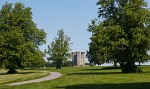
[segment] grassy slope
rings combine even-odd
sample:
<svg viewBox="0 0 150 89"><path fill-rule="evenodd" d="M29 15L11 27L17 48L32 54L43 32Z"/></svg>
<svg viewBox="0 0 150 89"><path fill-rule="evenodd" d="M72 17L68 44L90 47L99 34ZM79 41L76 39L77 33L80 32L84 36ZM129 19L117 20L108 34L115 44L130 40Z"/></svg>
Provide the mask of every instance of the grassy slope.
<svg viewBox="0 0 150 89"><path fill-rule="evenodd" d="M29 84L17 86L8 86L0 85L0 89L148 89L150 86L150 68L148 67L142 67L144 73L138 73L124 74L120 73L120 69L102 69L102 67L66 67L68 68L64 68L61 70L56 70L53 68L48 69L44 69L42 70L57 71L63 74L64 75L60 78L50 81L45 81L45 82Z"/></svg>

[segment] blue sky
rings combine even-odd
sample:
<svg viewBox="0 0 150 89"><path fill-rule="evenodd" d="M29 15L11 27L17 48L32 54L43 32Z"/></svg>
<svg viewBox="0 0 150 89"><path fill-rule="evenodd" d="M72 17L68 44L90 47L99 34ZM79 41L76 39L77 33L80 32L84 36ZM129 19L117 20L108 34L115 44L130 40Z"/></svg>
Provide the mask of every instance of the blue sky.
<svg viewBox="0 0 150 89"><path fill-rule="evenodd" d="M26 7L30 7L32 8L33 16L33 21L37 24L38 28L44 29L47 34L47 43L39 48L42 50L42 51L47 48L47 45L49 45L57 35L57 31L63 28L66 35L70 37L73 44L71 45L72 51L84 51L88 50L88 43L90 42L89 37L91 36L89 32L87 30L88 25L92 19L96 18L97 16L97 12L98 10L96 4L97 0L0 0L0 7L6 3L4 2L12 2L10 3L22 2Z"/></svg>
<svg viewBox="0 0 150 89"><path fill-rule="evenodd" d="M30 7L32 8L33 16L33 21L37 24L38 28L43 29L44 29L47 34L47 43L39 48L43 51L44 51L44 49L47 49L47 45L49 45L57 35L57 31L63 28L65 32L66 35L70 37L73 44L71 45L72 51L84 51L88 50L88 44L90 41L89 39L91 35L87 30L88 25L92 19L97 18L98 7L96 6L96 2L99 0L0 0L0 9L5 3L6 2L12 2L10 3L22 2L25 6L26 7ZM150 2L150 0L146 0L148 1L149 4Z"/></svg>

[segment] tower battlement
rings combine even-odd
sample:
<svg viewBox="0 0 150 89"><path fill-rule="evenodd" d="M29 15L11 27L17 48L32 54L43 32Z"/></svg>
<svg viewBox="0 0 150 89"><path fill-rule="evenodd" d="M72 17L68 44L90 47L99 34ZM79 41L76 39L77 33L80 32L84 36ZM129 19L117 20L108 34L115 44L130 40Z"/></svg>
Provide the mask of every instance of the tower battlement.
<svg viewBox="0 0 150 89"><path fill-rule="evenodd" d="M72 52L72 61L75 67L76 66L84 66L85 64L85 52L79 52L81 51L77 52Z"/></svg>

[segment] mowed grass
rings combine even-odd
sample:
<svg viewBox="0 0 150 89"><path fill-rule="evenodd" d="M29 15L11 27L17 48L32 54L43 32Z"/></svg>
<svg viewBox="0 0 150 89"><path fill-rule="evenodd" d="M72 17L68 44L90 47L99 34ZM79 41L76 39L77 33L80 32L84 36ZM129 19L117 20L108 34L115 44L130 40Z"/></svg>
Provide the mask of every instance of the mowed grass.
<svg viewBox="0 0 150 89"><path fill-rule="evenodd" d="M17 70L18 72L18 74L7 74L7 70L1 69L0 72L0 85L5 84L11 83L14 82L18 82L28 80L39 78L49 75L49 72L45 72L34 70Z"/></svg>
<svg viewBox="0 0 150 89"><path fill-rule="evenodd" d="M59 72L63 74L62 77L61 77L57 79L43 82L37 83L28 84L16 86L12 86L0 85L0 89L149 89L150 87L150 67L148 66L144 66L142 67L143 73L137 73L123 74L120 69L115 69L100 67L91 67L88 66L84 67L67 67L60 69L62 70L56 70L55 68L37 69L40 71L54 71Z"/></svg>

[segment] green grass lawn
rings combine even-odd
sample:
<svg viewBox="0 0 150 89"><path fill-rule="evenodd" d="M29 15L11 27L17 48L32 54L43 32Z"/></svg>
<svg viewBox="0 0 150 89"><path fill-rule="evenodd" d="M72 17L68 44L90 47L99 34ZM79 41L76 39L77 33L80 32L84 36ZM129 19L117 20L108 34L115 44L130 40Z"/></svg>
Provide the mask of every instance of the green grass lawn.
<svg viewBox="0 0 150 89"><path fill-rule="evenodd" d="M123 74L120 69L103 69L103 67L90 67L86 66L88 67L70 67L62 68L61 70L57 70L54 68L50 68L34 70L29 70L32 71L55 71L59 72L63 74L62 77L59 78L54 80L37 83L28 84L17 86L7 86L3 84L5 83L0 84L0 89L149 89L150 87L150 67L146 66L144 66L142 67L143 71L143 73L137 73ZM2 78L3 75L0 75L0 78ZM5 75L5 77L7 76L11 76L9 75ZM3 80L5 80L4 78Z"/></svg>
<svg viewBox="0 0 150 89"><path fill-rule="evenodd" d="M6 74L7 72L7 70L1 69L0 72L0 85L7 84L12 82L16 82L28 80L39 78L49 75L49 72L44 72L36 70L17 70L18 72L18 74Z"/></svg>

